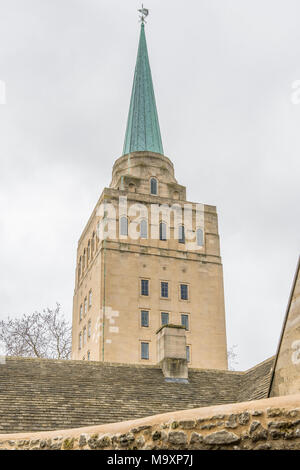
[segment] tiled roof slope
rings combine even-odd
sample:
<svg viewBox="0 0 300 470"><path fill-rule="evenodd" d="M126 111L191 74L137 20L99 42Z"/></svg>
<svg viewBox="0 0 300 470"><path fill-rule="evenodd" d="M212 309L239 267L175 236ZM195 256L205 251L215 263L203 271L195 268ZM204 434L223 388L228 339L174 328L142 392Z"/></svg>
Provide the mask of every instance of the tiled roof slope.
<svg viewBox="0 0 300 470"><path fill-rule="evenodd" d="M165 383L160 367L127 365L92 362L48 360L21 358L6 358L5 364L0 364L0 433L59 429L70 428L128 420L171 411L254 399L266 397L268 386L267 381L274 358L245 373L213 370L189 369L189 384Z"/></svg>

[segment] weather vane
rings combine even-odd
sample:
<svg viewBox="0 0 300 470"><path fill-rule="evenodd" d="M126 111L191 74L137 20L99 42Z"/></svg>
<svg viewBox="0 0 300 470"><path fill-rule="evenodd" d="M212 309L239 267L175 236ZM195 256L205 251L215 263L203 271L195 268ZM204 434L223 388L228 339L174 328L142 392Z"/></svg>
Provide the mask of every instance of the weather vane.
<svg viewBox="0 0 300 470"><path fill-rule="evenodd" d="M142 3L142 8L138 10L141 13L140 20L143 25L146 21L145 20L145 19L148 15L149 14L149 10L145 8L144 7Z"/></svg>

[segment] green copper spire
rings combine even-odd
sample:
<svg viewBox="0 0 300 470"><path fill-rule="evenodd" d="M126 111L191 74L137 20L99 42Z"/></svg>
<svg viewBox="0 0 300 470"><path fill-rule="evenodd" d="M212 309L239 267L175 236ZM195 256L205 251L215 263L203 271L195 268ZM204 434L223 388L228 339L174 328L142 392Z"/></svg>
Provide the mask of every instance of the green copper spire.
<svg viewBox="0 0 300 470"><path fill-rule="evenodd" d="M123 155L137 151L149 151L163 154L163 150L154 93L150 66L149 61L144 26L142 21L137 59L135 70L131 99L126 132L123 150Z"/></svg>

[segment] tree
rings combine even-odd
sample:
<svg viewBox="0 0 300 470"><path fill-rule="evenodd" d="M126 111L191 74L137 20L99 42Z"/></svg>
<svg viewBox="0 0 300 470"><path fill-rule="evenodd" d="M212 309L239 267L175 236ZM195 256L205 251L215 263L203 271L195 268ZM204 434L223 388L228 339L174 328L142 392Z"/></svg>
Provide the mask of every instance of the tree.
<svg viewBox="0 0 300 470"><path fill-rule="evenodd" d="M233 345L228 349L227 353L228 361L228 368L233 371L235 370L234 366L238 365L238 361L237 358L238 356L235 350L236 347L237 349L237 345Z"/></svg>
<svg viewBox="0 0 300 470"><path fill-rule="evenodd" d="M60 306L57 302L56 308L52 309L47 308L41 312L35 312L31 314L25 314L20 318L11 319L9 316L6 320L0 321L0 340L3 344L5 350L5 354L9 356L37 357L41 358L64 359L69 359L71 352L71 325L65 318L61 312Z"/></svg>

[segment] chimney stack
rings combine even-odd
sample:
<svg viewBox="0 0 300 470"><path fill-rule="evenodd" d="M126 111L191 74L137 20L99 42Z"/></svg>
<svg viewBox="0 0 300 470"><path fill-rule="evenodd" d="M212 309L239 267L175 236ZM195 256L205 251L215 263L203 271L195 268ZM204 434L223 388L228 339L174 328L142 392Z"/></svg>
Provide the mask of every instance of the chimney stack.
<svg viewBox="0 0 300 470"><path fill-rule="evenodd" d="M188 372L186 350L186 331L184 326L168 324L159 328L156 333L157 337L157 352L158 362L161 366L166 382L177 382L188 383Z"/></svg>

